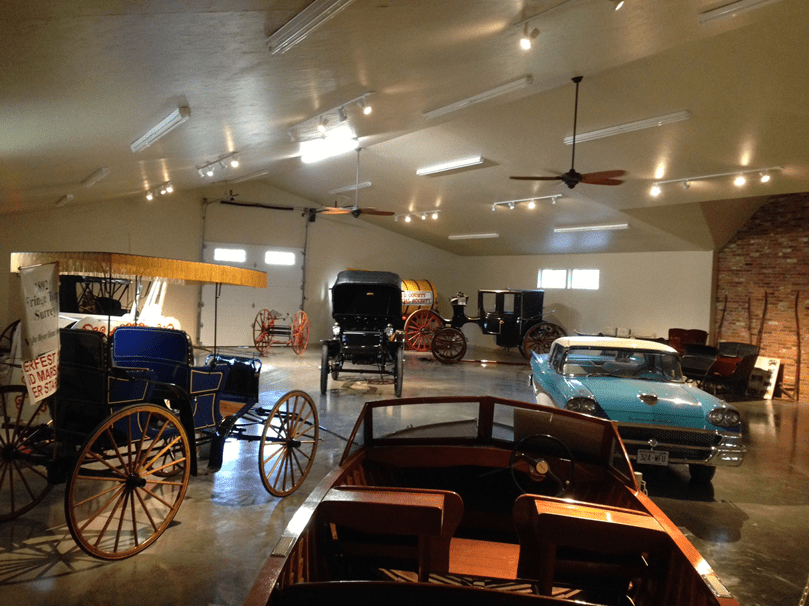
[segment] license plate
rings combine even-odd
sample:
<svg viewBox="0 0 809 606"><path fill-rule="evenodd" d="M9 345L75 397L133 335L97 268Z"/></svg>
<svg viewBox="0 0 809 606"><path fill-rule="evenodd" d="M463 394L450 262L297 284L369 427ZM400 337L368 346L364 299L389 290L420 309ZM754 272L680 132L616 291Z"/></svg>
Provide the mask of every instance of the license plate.
<svg viewBox="0 0 809 606"><path fill-rule="evenodd" d="M636 458L637 463L654 465L667 466L668 462L669 453L666 451L638 450Z"/></svg>

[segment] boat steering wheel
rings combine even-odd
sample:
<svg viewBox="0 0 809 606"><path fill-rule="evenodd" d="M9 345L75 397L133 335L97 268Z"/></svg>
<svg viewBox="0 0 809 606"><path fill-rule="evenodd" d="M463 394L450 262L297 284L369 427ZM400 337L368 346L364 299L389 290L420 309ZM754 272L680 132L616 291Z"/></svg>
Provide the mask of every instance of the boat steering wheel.
<svg viewBox="0 0 809 606"><path fill-rule="evenodd" d="M536 492L533 485L539 485L547 491L546 486L556 485L556 492L548 495L558 497L572 488L575 482L575 471L576 463L572 452L568 446L559 439L549 434L536 434L525 437L514 446L511 454L509 466L514 483L523 494ZM570 463L568 473L565 480L560 479L552 470L547 458L549 452L559 451L560 449L567 455ZM516 472L521 463L527 466L527 475L532 484L527 484L523 478L522 481ZM545 481L550 483L545 485Z"/></svg>

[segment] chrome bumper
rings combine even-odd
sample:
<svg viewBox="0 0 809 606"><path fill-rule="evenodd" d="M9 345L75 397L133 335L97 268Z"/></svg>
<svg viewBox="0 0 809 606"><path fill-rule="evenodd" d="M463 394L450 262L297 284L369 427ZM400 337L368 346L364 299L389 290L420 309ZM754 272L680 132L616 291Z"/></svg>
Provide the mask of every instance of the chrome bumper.
<svg viewBox="0 0 809 606"><path fill-rule="evenodd" d="M738 433L654 425L617 423L617 427L631 460L636 460L636 454L639 449L659 450L669 452L669 464L699 464L713 466L741 466L747 448L742 443L742 435Z"/></svg>

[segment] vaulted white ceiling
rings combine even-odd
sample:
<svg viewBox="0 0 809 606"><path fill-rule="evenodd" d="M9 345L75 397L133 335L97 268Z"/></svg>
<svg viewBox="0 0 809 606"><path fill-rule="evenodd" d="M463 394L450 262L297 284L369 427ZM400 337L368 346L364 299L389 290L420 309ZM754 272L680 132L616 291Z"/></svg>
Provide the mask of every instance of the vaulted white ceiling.
<svg viewBox="0 0 809 606"><path fill-rule="evenodd" d="M715 249L721 247L769 195L809 191L809 1L771 0L736 17L700 24L700 13L732 2L728 0L630 0L617 12L609 0L356 0L287 53L271 55L266 39L307 6L309 0L267 1L253 0L112 2L99 0L4 0L0 13L0 214L53 207L67 193L74 205L135 197L168 180L176 190L194 190L212 180L224 198L248 178L299 195L312 207L359 206L406 213L440 210L439 218L406 222L389 216L341 215L331 220L365 220L458 254L488 255ZM368 93L373 112L365 117L354 102L346 105L347 123L359 139L359 180L373 183L357 193L329 194L358 179L356 151L309 165L300 162L297 125ZM562 140L572 134L575 87L570 78L580 75L578 133L686 110L687 120L577 144L574 168L581 173L626 169L622 186L579 184L573 190L557 181L515 181L510 175L556 175L571 169L571 147ZM192 117L146 150L133 153L129 144L179 106L190 106ZM752 172L747 186L735 187L730 177L664 185L658 198L648 194L654 182L780 166L766 185ZM432 119L423 114L526 76L531 83L515 91ZM479 154L482 164L434 176L417 176L417 168ZM241 166L202 179L197 168L237 150ZM627 230L555 235L553 227L627 222ZM536 208L492 209L493 202L556 195L561 198L538 200ZM529 52L517 47L524 19L540 32ZM493 240L449 240L450 234L499 233ZM80 183L101 167L110 173L90 188ZM243 202L270 203L271 198L241 198ZM152 203L171 204L169 196Z"/></svg>

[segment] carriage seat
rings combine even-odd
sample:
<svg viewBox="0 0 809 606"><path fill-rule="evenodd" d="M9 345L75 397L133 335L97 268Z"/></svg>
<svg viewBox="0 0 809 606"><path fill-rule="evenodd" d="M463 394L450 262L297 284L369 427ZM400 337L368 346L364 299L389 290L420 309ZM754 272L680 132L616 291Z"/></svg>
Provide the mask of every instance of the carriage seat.
<svg viewBox="0 0 809 606"><path fill-rule="evenodd" d="M219 404L220 390L227 380L230 366L223 364L213 368L206 366L193 367L193 350L189 335L182 331L166 328L138 326L120 326L111 334L111 362L116 366L145 368L153 372L156 381L163 385L157 387L154 395L159 398L172 399L176 397L174 389L178 388L187 394L194 405L194 428L199 429L214 427L221 419Z"/></svg>
<svg viewBox="0 0 809 606"><path fill-rule="evenodd" d="M426 581L431 572L446 574L449 570L450 541L463 516L463 501L457 493L443 490L356 486L341 486L330 489L318 507L319 519L334 526L340 549L353 555L367 556L377 563L382 557L397 560L417 560L419 581ZM389 535L417 537L416 548L399 541L388 541L381 538Z"/></svg>

